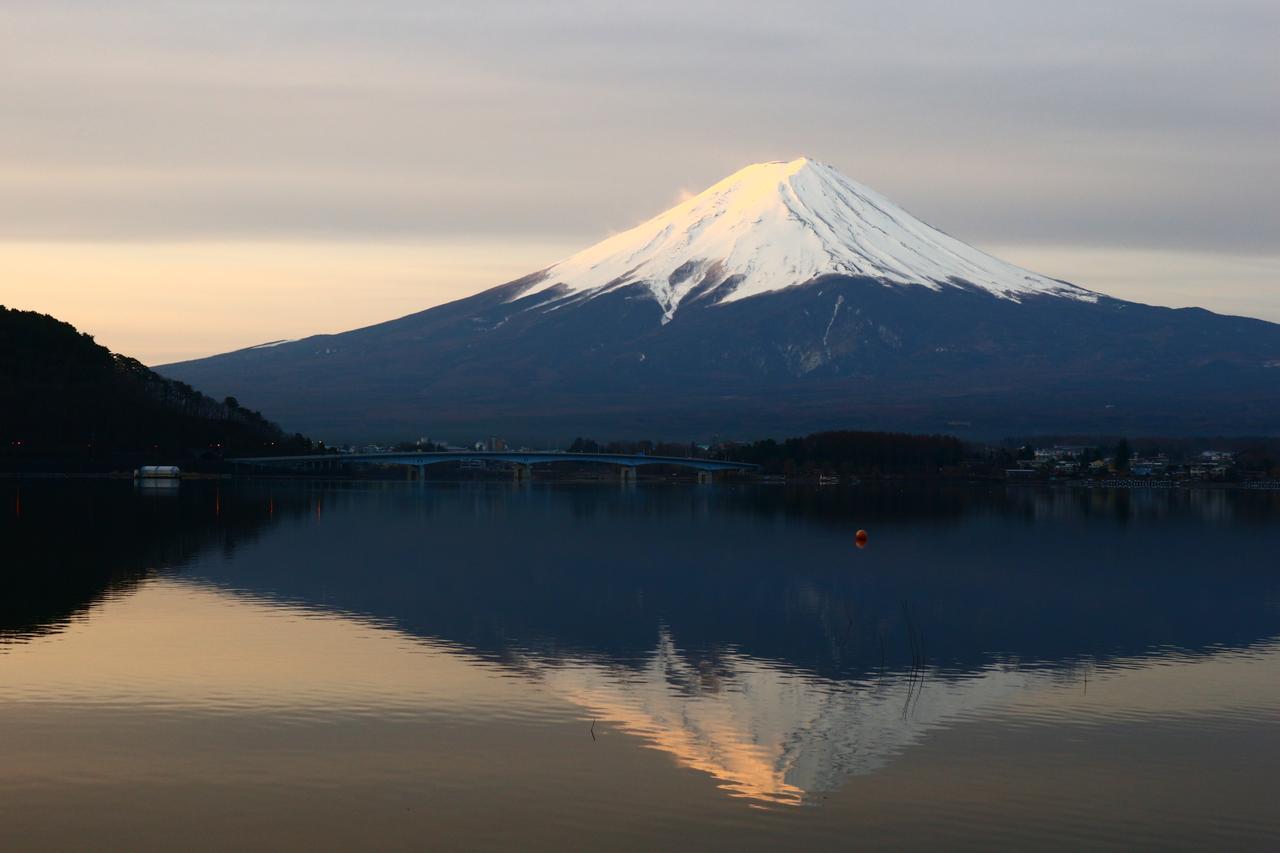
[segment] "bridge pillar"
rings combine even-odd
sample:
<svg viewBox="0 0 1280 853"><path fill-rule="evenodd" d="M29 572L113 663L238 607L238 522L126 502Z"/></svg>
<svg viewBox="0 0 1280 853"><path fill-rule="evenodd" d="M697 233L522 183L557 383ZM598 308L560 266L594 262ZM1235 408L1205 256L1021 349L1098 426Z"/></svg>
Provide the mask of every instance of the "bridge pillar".
<svg viewBox="0 0 1280 853"><path fill-rule="evenodd" d="M635 466L624 466L626 465L620 467L620 478L623 483L632 483L636 482L637 476L637 472Z"/></svg>
<svg viewBox="0 0 1280 853"><path fill-rule="evenodd" d="M532 465L523 463L515 463L513 470L513 476L516 481L526 482L532 480Z"/></svg>
<svg viewBox="0 0 1280 853"><path fill-rule="evenodd" d="M698 484L709 484L713 482L713 472L708 470L697 470L697 480Z"/></svg>

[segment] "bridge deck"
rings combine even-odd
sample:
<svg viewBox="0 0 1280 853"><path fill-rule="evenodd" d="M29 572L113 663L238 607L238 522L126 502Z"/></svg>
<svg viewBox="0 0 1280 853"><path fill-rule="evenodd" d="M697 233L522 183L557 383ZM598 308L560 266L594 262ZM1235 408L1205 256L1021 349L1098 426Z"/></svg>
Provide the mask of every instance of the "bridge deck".
<svg viewBox="0 0 1280 853"><path fill-rule="evenodd" d="M671 465L706 471L755 470L760 466L750 463L687 457L671 457L636 454L577 453L542 451L447 451L443 452L395 452L320 454L316 455L238 458L226 460L233 463L263 465L287 465L318 462L364 462L416 466L423 466L454 461L485 460L500 461L520 465L564 462L610 464L625 467L637 467L647 465Z"/></svg>

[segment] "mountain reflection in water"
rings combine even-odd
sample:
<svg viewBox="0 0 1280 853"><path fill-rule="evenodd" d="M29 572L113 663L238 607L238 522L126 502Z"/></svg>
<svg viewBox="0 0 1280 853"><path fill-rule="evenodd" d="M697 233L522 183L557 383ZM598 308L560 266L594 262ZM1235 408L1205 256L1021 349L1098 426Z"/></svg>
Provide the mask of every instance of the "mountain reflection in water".
<svg viewBox="0 0 1280 853"><path fill-rule="evenodd" d="M752 489L335 485L278 483L184 484L178 495L140 495L121 484L23 484L22 509L4 520L8 565L0 614L0 664L7 701L185 707L195 713L254 711L301 715L471 715L487 720L565 713L627 733L713 779L727 793L762 805L793 805L839 790L852 777L879 772L931 733L967 721L1003 716L1084 718L1173 713L1193 695L1203 696L1197 714L1266 707L1276 697L1241 686L1279 674L1280 590L1269 560L1280 541L1276 497L1264 494L964 490L773 491ZM1217 672L1231 685L1217 700L1185 688L1126 693L1126 683L1213 685ZM857 551L851 534L861 526L873 531L871 548ZM57 647L40 643L60 631L67 636Z"/></svg>

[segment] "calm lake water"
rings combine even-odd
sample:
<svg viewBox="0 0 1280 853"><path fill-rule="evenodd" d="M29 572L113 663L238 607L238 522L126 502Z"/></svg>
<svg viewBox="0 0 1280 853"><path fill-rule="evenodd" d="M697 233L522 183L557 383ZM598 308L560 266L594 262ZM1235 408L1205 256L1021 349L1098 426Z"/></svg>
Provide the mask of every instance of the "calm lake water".
<svg viewBox="0 0 1280 853"><path fill-rule="evenodd" d="M174 491L138 491L130 482L0 482L0 849L703 849L707 848L1276 849L1280 844L1280 495L1267 493L740 487L272 482L184 483ZM871 532L867 548L854 546L858 527Z"/></svg>

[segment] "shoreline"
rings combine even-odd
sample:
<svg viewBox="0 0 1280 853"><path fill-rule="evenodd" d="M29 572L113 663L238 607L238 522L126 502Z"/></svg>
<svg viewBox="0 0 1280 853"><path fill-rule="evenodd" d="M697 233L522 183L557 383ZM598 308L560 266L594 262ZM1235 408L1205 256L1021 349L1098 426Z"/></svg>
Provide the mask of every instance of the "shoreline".
<svg viewBox="0 0 1280 853"><path fill-rule="evenodd" d="M1021 489L1067 489L1093 491L1280 491L1280 481L1269 480L1230 482L1153 480L1134 478L1114 478L1106 480L1009 480L1001 478L938 478L903 475L874 478L851 478L838 482L824 482L817 475L784 479L777 475L731 476L715 482L722 484L764 486L802 486L829 489L906 485L989 487L999 485ZM414 484L511 483L518 481L503 477L446 478L420 480L395 477L387 477L281 474L236 474L225 472L188 472L180 475L177 481L256 481L410 483ZM40 480L88 480L137 481L132 472L62 472L56 471L26 472L0 471L0 481ZM567 484L606 484L622 482L616 478L567 475L559 476L550 475L522 481ZM697 485L696 479L688 477L642 477L635 482L650 484Z"/></svg>

